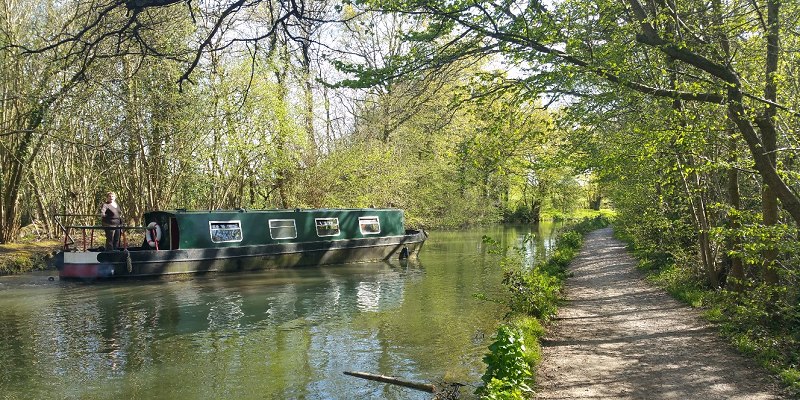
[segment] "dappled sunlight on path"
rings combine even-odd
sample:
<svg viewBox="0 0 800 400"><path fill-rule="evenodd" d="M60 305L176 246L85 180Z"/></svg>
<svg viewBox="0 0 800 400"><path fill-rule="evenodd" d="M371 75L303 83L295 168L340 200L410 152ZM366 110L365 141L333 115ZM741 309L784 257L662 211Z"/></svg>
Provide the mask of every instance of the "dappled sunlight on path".
<svg viewBox="0 0 800 400"><path fill-rule="evenodd" d="M612 229L606 228L589 234L579 255L569 267L573 275L567 282L567 302L562 305L557 320L543 344L543 359L537 375L538 385L537 398L552 399L783 399L773 379L753 362L735 353L694 310L681 304L662 291L649 285L635 268L636 262L626 251L624 245L612 237Z"/></svg>

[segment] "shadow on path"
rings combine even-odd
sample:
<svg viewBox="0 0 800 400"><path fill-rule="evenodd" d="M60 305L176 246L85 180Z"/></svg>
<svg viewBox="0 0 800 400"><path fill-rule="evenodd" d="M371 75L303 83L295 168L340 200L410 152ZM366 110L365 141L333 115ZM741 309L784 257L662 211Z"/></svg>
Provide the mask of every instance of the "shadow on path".
<svg viewBox="0 0 800 400"><path fill-rule="evenodd" d="M537 377L538 387L536 399L782 399L781 391L768 373L749 360L734 352L694 310L681 304L662 291L647 284L622 243L613 238L611 228L591 232L586 238L580 253L569 267L573 275L566 284L567 302L561 308L549 338L543 340L543 358Z"/></svg>

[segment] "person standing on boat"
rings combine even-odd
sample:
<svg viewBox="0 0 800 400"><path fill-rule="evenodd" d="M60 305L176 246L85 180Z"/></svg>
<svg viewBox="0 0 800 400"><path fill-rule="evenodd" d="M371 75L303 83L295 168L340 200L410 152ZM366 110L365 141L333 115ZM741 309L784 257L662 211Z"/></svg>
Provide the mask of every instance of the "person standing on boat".
<svg viewBox="0 0 800 400"><path fill-rule="evenodd" d="M107 192L105 202L101 205L100 213L102 224L105 228L106 242L105 250L116 250L119 246L120 236L121 230L118 228L112 228L121 226L121 210L116 201L116 194L113 192Z"/></svg>

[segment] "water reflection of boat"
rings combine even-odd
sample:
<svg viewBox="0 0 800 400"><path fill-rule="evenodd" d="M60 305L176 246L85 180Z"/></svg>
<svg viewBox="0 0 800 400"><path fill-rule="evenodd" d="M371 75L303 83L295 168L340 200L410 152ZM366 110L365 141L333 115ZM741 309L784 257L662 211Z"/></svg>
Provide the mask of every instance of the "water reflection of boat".
<svg viewBox="0 0 800 400"><path fill-rule="evenodd" d="M428 235L423 230L405 230L403 211L394 209L368 209L250 210L240 209L228 211L155 211L144 214L145 227L121 227L123 234L128 230L145 231L146 237L142 246L128 247L115 251L88 248L78 249L69 233L74 229L85 233L105 229L101 226L61 224L65 233L65 248L55 257L60 278L67 279L73 278L86 279L151 276L175 274L218 272L233 272L309 265L332 264L411 258L416 256Z"/></svg>

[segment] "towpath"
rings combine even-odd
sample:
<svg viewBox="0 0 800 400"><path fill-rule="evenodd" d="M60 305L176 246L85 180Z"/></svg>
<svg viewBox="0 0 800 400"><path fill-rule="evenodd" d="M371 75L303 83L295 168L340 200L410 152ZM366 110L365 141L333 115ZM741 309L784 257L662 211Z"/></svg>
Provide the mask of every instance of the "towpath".
<svg viewBox="0 0 800 400"><path fill-rule="evenodd" d="M570 266L573 277L568 279L566 287L567 301L561 308L557 320L543 344L543 358L537 377L538 384L537 399L680 399L684 400L729 399L779 399L786 398L768 374L753 362L736 353L696 311L674 300L667 294L644 281L643 274L635 269L636 262L626 251L624 244L613 238L611 228L606 228L587 234L582 250Z"/></svg>

